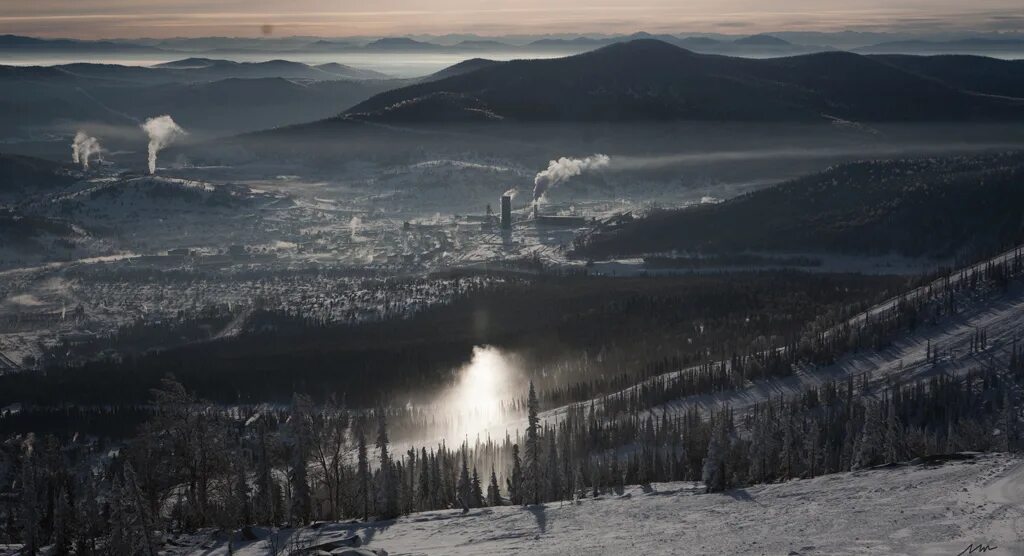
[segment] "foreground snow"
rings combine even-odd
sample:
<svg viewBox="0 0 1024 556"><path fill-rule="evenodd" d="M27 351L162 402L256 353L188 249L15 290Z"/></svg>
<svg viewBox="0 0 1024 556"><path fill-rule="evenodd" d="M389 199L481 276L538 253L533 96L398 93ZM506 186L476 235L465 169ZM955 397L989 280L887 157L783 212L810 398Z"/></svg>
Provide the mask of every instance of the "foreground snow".
<svg viewBox="0 0 1024 556"><path fill-rule="evenodd" d="M535 554L569 555L636 554L958 554L970 545L998 547L986 554L1021 554L1024 548L1024 459L1002 455L981 455L974 460L931 466L917 465L840 474L736 490L721 494L703 494L696 483L655 484L652 492L630 487L624 495L534 507L506 507L477 509L464 516L457 510L426 512L391 521L366 524L328 524L316 530L282 531L277 544L290 548L299 545L283 541L296 533L312 546L358 533L367 549L385 549L389 554L430 555ZM208 537L180 539L191 546L172 549L168 554L195 556L228 554L226 543ZM267 540L234 547L237 555L253 556L269 554Z"/></svg>

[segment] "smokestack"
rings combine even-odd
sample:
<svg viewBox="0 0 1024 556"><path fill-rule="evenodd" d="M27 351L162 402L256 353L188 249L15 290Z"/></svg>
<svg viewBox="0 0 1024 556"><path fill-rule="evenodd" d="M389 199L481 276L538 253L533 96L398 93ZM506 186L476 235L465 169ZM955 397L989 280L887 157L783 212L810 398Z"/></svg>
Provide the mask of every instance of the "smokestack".
<svg viewBox="0 0 1024 556"><path fill-rule="evenodd" d="M512 195L506 194L501 197L500 225L502 229L511 229L512 225L511 207Z"/></svg>
<svg viewBox="0 0 1024 556"><path fill-rule="evenodd" d="M145 123L141 127L147 134L149 138L148 149L148 169L150 174L155 174L157 157L158 152L170 144L179 137L187 134L181 127L177 125L169 115L163 115L156 117L147 119Z"/></svg>

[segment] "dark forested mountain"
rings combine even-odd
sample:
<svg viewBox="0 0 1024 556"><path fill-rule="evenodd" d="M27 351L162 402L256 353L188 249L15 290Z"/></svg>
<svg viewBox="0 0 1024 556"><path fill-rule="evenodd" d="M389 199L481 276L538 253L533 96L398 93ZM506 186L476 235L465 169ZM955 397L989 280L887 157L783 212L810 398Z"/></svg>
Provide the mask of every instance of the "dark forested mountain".
<svg viewBox="0 0 1024 556"><path fill-rule="evenodd" d="M1024 98L1024 60L1005 60L981 56L957 55L919 56L905 55L876 55L872 58L916 74L934 79L954 88L986 94Z"/></svg>
<svg viewBox="0 0 1024 556"><path fill-rule="evenodd" d="M454 119L479 120L479 113L514 121L639 121L672 120L771 121L816 121L826 116L866 121L986 121L1024 118L1024 102L978 94L987 87L963 77L955 85L919 74L882 60L845 52L830 52L774 59L750 59L698 54L658 40L636 40L561 59L509 61L430 83L417 84L375 96L346 112L348 117L367 120L448 121ZM438 102L448 103L447 109L439 109Z"/></svg>
<svg viewBox="0 0 1024 556"><path fill-rule="evenodd" d="M715 38L700 36L681 37L668 34L653 34L645 32L639 32L626 36L600 37L579 37L570 39L550 38L539 39L528 44L525 48L535 50L573 51L578 52L636 40L655 40L703 53L768 56L791 55L830 50L831 47L805 43L797 44L784 40L773 35L762 34L736 38L731 40L726 37Z"/></svg>
<svg viewBox="0 0 1024 556"><path fill-rule="evenodd" d="M620 229L606 233L597 233L578 242L578 252L589 257L670 251L705 252L727 252L757 250L780 251L837 251L849 253L899 253L910 256L988 252L1024 239L1024 153L952 158L861 162L846 164L720 203L654 213Z"/></svg>
<svg viewBox="0 0 1024 556"><path fill-rule="evenodd" d="M100 87L91 92L109 106L113 106L140 119L153 114L170 113L186 129L231 132L261 129L321 118L325 115L338 112L375 93L390 88L387 81L305 81L276 78L243 79L232 78L205 83L187 83L126 88L122 87Z"/></svg>
<svg viewBox="0 0 1024 556"><path fill-rule="evenodd" d="M67 259L75 255L91 254L89 250L89 233L81 228L61 219L24 213L18 210L0 207L0 264L8 263L8 256L20 260L30 260L45 253L58 260Z"/></svg>
<svg viewBox="0 0 1024 556"><path fill-rule="evenodd" d="M217 133L243 132L329 117L375 94L407 82L375 79L355 80L343 76L346 66L334 65L316 67L290 62L269 62L257 64L240 64L215 60L191 59L155 67L135 67L94 64L74 64L57 67L24 67L0 66L0 135L17 137L37 131L73 133L74 127L90 123L135 126L147 117L170 112L185 129Z"/></svg>
<svg viewBox="0 0 1024 556"><path fill-rule="evenodd" d="M434 81L467 73L496 65L500 63L496 61L482 58L473 58L448 67L423 78L422 81Z"/></svg>
<svg viewBox="0 0 1024 556"><path fill-rule="evenodd" d="M9 194L15 194L28 190L63 187L77 180L66 165L38 158L0 153L0 199Z"/></svg>

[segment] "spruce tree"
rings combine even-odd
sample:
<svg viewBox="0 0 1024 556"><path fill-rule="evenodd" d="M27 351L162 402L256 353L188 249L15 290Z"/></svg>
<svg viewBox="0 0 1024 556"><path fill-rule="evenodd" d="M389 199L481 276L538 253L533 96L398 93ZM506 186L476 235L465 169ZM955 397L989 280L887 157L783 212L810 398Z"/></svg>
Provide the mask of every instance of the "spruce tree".
<svg viewBox="0 0 1024 556"><path fill-rule="evenodd" d="M255 482L256 493L254 502L256 518L260 523L272 525L276 524L276 517L278 510L276 503L272 456L269 435L266 422L262 418L258 424L258 455Z"/></svg>
<svg viewBox="0 0 1024 556"><path fill-rule="evenodd" d="M532 380L529 385L528 402L528 421L525 444L526 451L525 456L525 474L524 478L525 486L524 492L525 502L529 504L541 504L542 491L539 434L539 403Z"/></svg>
<svg viewBox="0 0 1024 556"><path fill-rule="evenodd" d="M1002 444L1001 448L1007 452L1014 452L1016 449L1017 425L1017 417L1016 408L1013 403L1012 395L1009 385L1003 384L1003 403L1001 419L1001 424L1003 429Z"/></svg>
<svg viewBox="0 0 1024 556"><path fill-rule="evenodd" d="M885 439L885 463L895 463L902 460L903 453L903 433L902 426L896 413L895 400L890 400L887 413Z"/></svg>
<svg viewBox="0 0 1024 556"><path fill-rule="evenodd" d="M431 472L430 481L431 489L432 507L437 508L444 507L448 503L445 493L445 480L441 470L441 453L440 448L436 454L431 453Z"/></svg>
<svg viewBox="0 0 1024 556"><path fill-rule="evenodd" d="M395 476L395 470L389 451L389 440L387 432L386 414L383 408L378 411L378 428L376 444L379 455L380 468L378 475L377 495L380 512L385 519L390 519L399 516L398 491L398 485Z"/></svg>
<svg viewBox="0 0 1024 556"><path fill-rule="evenodd" d="M126 463L123 472L124 476L121 505L126 518L126 522L130 540L131 554L140 554L146 556L156 556L158 552L153 534L157 530L156 517L150 514L143 495L138 483L136 474L130 463Z"/></svg>
<svg viewBox="0 0 1024 556"><path fill-rule="evenodd" d="M434 509L431 502L430 471L429 462L425 446L421 449L420 462L420 471L418 485L418 501L420 509Z"/></svg>
<svg viewBox="0 0 1024 556"><path fill-rule="evenodd" d="M624 493L624 479L622 471L619 464L618 455L614 453L610 469L611 479L614 490L617 495L622 496Z"/></svg>
<svg viewBox="0 0 1024 556"><path fill-rule="evenodd" d="M458 502L464 513L468 513L471 503L471 489L472 487L468 468L466 450L464 446L461 452L461 466L457 486L457 492Z"/></svg>
<svg viewBox="0 0 1024 556"><path fill-rule="evenodd" d="M308 471L301 439L299 444L293 448L289 479L291 490L291 504L290 511L291 521L298 526L308 523L311 512L311 498L308 480Z"/></svg>
<svg viewBox="0 0 1024 556"><path fill-rule="evenodd" d="M471 506L477 508L485 506L485 502L483 494L481 481L476 466L474 466L472 471L471 482Z"/></svg>
<svg viewBox="0 0 1024 556"><path fill-rule="evenodd" d="M852 466L853 470L869 467L880 463L882 452L884 435L879 414L878 404L869 402L864 408L864 422L857 443L857 448Z"/></svg>
<svg viewBox="0 0 1024 556"><path fill-rule="evenodd" d="M71 530L73 526L73 512L66 488L62 485L58 485L54 507L53 516L53 525L52 548L54 556L66 556L70 553L72 534Z"/></svg>
<svg viewBox="0 0 1024 556"><path fill-rule="evenodd" d="M365 522L369 519L371 490L369 465L367 447L365 432L365 418L361 418L359 424L356 428L357 462L356 477L356 492L358 508L362 515Z"/></svg>
<svg viewBox="0 0 1024 556"><path fill-rule="evenodd" d="M548 436L549 440L547 453L546 470L546 479L547 491L545 497L547 501L554 501L562 499L561 468L559 464L554 430Z"/></svg>
<svg viewBox="0 0 1024 556"><path fill-rule="evenodd" d="M492 465L492 472L491 470L490 480L487 491L487 506L500 506L502 503L497 477L494 469Z"/></svg>
<svg viewBox="0 0 1024 556"><path fill-rule="evenodd" d="M232 498L234 525L238 527L248 525L252 523L252 514L250 502L250 495L245 462L241 452L236 452L234 466L234 479L232 487Z"/></svg>
<svg viewBox="0 0 1024 556"><path fill-rule="evenodd" d="M512 469L510 475L507 480L509 496L511 504L518 505L523 503L523 477L522 464L518 444L512 444Z"/></svg>
<svg viewBox="0 0 1024 556"><path fill-rule="evenodd" d="M727 433L725 415L721 415L713 419L712 431L708 446L708 450L703 463L702 478L707 492L719 492L725 490L727 481L725 465L727 447Z"/></svg>

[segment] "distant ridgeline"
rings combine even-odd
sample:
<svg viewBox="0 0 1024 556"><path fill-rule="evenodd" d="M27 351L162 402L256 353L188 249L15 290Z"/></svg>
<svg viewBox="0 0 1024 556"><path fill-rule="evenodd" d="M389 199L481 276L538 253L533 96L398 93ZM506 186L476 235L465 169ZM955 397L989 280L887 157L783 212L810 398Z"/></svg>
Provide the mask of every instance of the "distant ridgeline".
<svg viewBox="0 0 1024 556"><path fill-rule="evenodd" d="M601 258L673 251L714 254L754 251L794 252L832 252L848 254L897 254L913 257L924 256L973 258L1024 241L1024 152L975 156L863 162L844 164L717 204L657 211L615 230L593 234L576 240L575 251L579 257Z"/></svg>
<svg viewBox="0 0 1024 556"><path fill-rule="evenodd" d="M1024 119L1024 107L1015 99L1024 96L1021 62L970 56L927 58L911 56L867 56L846 52L825 52L781 58L755 59L699 54L662 41L646 39L617 44L577 55L558 59L520 60L489 64L449 77L382 92L348 110L341 118L372 121L442 123L499 121L532 122L746 121L750 122L825 121L830 117L856 121L883 122L1000 121Z"/></svg>

